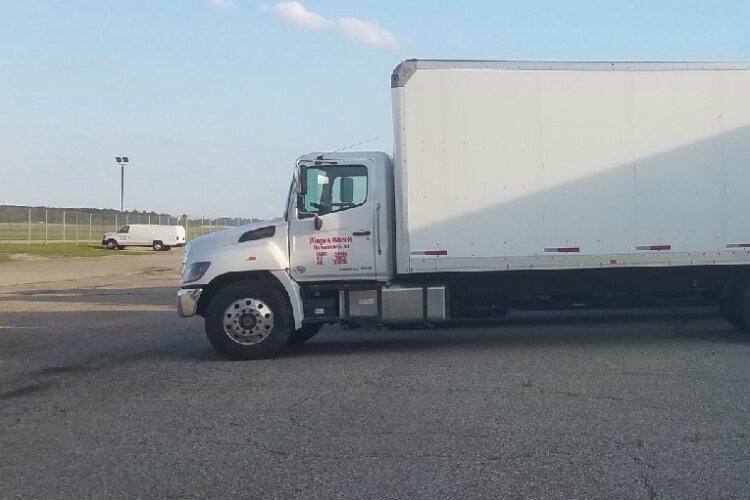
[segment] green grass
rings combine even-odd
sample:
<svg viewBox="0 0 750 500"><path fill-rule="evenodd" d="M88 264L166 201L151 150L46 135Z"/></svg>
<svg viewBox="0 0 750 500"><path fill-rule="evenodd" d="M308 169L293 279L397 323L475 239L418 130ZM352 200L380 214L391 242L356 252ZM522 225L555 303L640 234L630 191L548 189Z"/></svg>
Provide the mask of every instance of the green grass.
<svg viewBox="0 0 750 500"><path fill-rule="evenodd" d="M84 225L66 224L63 231L63 224L48 224L45 231L45 224L33 223L30 226L26 223L0 223L0 241L17 241L21 242L30 240L35 241L44 241L46 236L48 240L52 241L57 240L76 241L76 239L83 241L89 239L89 228L88 224ZM91 231L91 240L94 241L101 238L101 235L104 231L102 227L92 226ZM113 230L108 227L107 230Z"/></svg>
<svg viewBox="0 0 750 500"><path fill-rule="evenodd" d="M90 257L112 255L142 255L148 251L133 251L131 250L120 252L108 250L101 246L86 245L82 244L77 245L70 243L56 243L45 245L43 244L34 243L30 244L0 244L0 262L6 262L14 260L14 257L22 258L27 256L51 258L70 257Z"/></svg>

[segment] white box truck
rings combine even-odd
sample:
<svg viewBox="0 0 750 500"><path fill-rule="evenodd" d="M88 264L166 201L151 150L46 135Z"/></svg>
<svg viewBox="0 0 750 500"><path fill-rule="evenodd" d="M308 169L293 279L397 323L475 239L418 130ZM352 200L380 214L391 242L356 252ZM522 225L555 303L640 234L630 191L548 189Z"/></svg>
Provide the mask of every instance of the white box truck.
<svg viewBox="0 0 750 500"><path fill-rule="evenodd" d="M188 244L177 305L181 316L202 315L210 343L230 357L256 358L274 355L287 343L305 341L326 322L424 324L504 315L509 307L538 302L577 303L621 296L701 297L715 302L731 323L746 331L750 326L750 219L745 212L750 185L750 63L562 63L407 60L398 66L392 76L395 153L367 152L309 153L298 158L283 220L252 224L203 237Z"/></svg>
<svg viewBox="0 0 750 500"><path fill-rule="evenodd" d="M167 251L174 247L180 247L186 244L185 236L186 236L185 228L179 225L163 225L129 224L122 227L115 232L109 232L102 235L102 245L111 250L119 249L121 250L128 246L140 246L151 247L156 251Z"/></svg>

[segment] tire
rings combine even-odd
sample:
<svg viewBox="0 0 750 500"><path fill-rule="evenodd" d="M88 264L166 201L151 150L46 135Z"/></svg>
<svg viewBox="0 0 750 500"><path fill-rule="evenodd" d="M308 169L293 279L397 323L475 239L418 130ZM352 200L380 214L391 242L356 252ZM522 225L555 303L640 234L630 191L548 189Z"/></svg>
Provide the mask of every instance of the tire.
<svg viewBox="0 0 750 500"><path fill-rule="evenodd" d="M263 359L272 357L279 353L288 342L293 328L293 321L291 308L285 295L273 286L258 281L238 281L230 284L220 290L211 300L207 307L205 317L205 332L212 346L229 359Z"/></svg>
<svg viewBox="0 0 750 500"><path fill-rule="evenodd" d="M730 323L734 326L739 328L740 326L736 317L734 309L732 297L730 296L720 298L719 303L719 310L724 318Z"/></svg>
<svg viewBox="0 0 750 500"><path fill-rule="evenodd" d="M107 249L112 250L118 249L117 248L118 246L116 241L112 239L108 240L106 245Z"/></svg>
<svg viewBox="0 0 750 500"><path fill-rule="evenodd" d="M301 329L293 330L290 335L288 343L291 345L301 344L309 340L319 333L323 326L322 322L317 324L313 324L303 325Z"/></svg>
<svg viewBox="0 0 750 500"><path fill-rule="evenodd" d="M156 251L162 251L164 247L162 242L160 241L154 241L152 245L153 250Z"/></svg>
<svg viewBox="0 0 750 500"><path fill-rule="evenodd" d="M723 316L734 326L745 331L750 331L750 283L746 282L739 286L733 288L728 296L721 298L719 304L719 308Z"/></svg>

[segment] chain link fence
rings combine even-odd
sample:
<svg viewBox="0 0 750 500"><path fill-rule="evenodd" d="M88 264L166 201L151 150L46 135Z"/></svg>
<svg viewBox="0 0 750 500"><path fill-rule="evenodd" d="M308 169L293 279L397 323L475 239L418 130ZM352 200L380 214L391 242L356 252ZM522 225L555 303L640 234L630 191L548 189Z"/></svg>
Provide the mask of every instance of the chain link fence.
<svg viewBox="0 0 750 500"><path fill-rule="evenodd" d="M236 218L201 218L184 215L175 217L167 214L162 214L132 211L123 213L111 210L66 209L58 208L10 206L0 206L0 243L78 243L83 244L100 243L104 232L115 231L122 226L131 224L170 225L182 225L186 230L186 239L190 240L215 231L244 224L256 219Z"/></svg>

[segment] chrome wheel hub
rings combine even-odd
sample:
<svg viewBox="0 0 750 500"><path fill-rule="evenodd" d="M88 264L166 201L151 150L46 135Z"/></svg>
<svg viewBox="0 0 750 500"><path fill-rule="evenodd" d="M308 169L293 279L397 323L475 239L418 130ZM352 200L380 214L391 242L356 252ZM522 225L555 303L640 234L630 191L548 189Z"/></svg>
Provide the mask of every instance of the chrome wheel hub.
<svg viewBox="0 0 750 500"><path fill-rule="evenodd" d="M226 308L224 315L223 324L225 333L235 342L244 345L256 345L266 339L273 329L273 313L269 306L258 299L250 298L244 298L235 301Z"/></svg>

